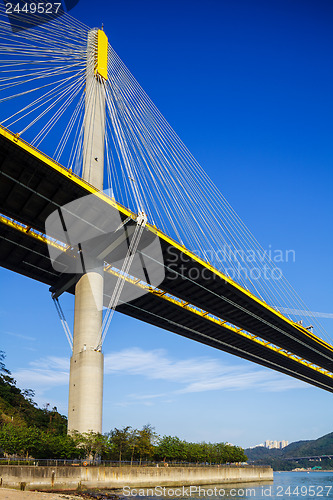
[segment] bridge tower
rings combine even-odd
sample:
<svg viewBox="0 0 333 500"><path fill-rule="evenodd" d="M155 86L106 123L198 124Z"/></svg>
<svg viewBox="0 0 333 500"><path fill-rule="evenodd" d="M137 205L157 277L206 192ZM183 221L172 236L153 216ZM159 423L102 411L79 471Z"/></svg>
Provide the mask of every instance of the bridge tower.
<svg viewBox="0 0 333 500"><path fill-rule="evenodd" d="M102 412L104 357L101 348L97 350L102 324L103 302L103 262L89 262L89 267L77 283L75 293L74 327L73 338L73 352L70 364L69 404L68 411L68 432L102 432ZM103 190L105 133L105 89L104 82L107 78L107 62L108 40L103 30L93 29L88 32L87 49L86 84L83 153L83 165L82 178L99 190Z"/></svg>

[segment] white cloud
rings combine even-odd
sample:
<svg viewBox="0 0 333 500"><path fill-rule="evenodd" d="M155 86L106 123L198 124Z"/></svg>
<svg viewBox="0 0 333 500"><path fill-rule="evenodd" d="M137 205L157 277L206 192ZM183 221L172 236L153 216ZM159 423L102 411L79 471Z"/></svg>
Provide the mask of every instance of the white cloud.
<svg viewBox="0 0 333 500"><path fill-rule="evenodd" d="M265 391L282 391L297 388L306 387L306 384L267 369L236 364L232 365L226 364L217 359L208 357L197 357L179 360L172 357L164 350L144 350L137 347L133 347L105 355L105 374L129 375L167 382L171 384L166 392L160 392L156 394L127 394L124 402L119 402L120 405L138 404L151 405L157 400L161 402L173 402L175 397L188 393L228 390L244 390L253 389ZM17 370L13 375L18 382L18 386L23 388L32 387L36 392L36 396L40 398L47 390L57 387L67 385L69 381L69 359L51 356L29 362L29 367Z"/></svg>
<svg viewBox="0 0 333 500"><path fill-rule="evenodd" d="M282 391L295 388L300 388L306 385L301 382L294 379L287 379L274 373L268 373L264 370L251 372L242 370L242 373L236 369L225 376L221 376L208 380L201 380L193 383L178 391L180 393L203 392L214 390L244 390L253 388L265 391Z"/></svg>
<svg viewBox="0 0 333 500"><path fill-rule="evenodd" d="M105 357L105 373L118 373L125 372L135 375L142 375L152 379L160 379L178 382L190 382L197 377L199 372L207 376L213 376L217 370L221 371L222 367L220 363L214 359L202 357L183 360L172 360L164 350L157 350L145 351L134 346L133 348L125 349L119 352L110 354Z"/></svg>
<svg viewBox="0 0 333 500"><path fill-rule="evenodd" d="M6 332L2 332L6 335L15 337L21 339L30 341L34 341L38 340L34 337L32 337L18 333L8 331L4 331Z"/></svg>
<svg viewBox="0 0 333 500"><path fill-rule="evenodd" d="M47 356L45 358L30 362L30 366L34 367L34 369L41 370L50 370L55 371L53 370L69 372L69 366L70 362L68 358L57 357L53 356Z"/></svg>
<svg viewBox="0 0 333 500"><path fill-rule="evenodd" d="M16 380L19 387L24 388L30 387L34 389L39 396L52 387L67 385L69 380L69 359L49 356L45 358L30 362L29 364L31 368L18 369L13 375Z"/></svg>
<svg viewBox="0 0 333 500"><path fill-rule="evenodd" d="M172 359L165 350L155 350L145 351L139 348L134 347L110 354L105 357L105 373L139 375L147 378L172 382L184 386L174 392L179 393L203 392L215 390L245 390L251 388L267 391L282 391L290 389L305 387L305 383L263 368L251 367L245 367L241 365L227 365L215 358L201 357L179 360ZM165 396L165 394L144 396L145 399Z"/></svg>

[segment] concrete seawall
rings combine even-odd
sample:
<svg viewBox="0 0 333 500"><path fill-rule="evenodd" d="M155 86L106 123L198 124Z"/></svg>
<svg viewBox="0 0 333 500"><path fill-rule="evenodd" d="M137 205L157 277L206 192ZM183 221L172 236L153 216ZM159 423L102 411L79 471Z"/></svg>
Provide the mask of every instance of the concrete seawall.
<svg viewBox="0 0 333 500"><path fill-rule="evenodd" d="M26 489L39 489L52 490L87 488L121 488L125 486L140 487L199 485L257 482L273 480L273 470L269 467L245 466L181 467L131 467L127 466L121 467L82 467L64 466L60 467L28 466L0 466L0 486Z"/></svg>

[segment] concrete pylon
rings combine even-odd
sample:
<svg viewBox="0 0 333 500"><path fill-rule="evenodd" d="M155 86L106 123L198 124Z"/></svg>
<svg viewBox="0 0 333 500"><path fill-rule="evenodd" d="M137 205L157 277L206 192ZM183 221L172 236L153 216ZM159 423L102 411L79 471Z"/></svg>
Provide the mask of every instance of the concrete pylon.
<svg viewBox="0 0 333 500"><path fill-rule="evenodd" d="M70 364L69 405L68 410L68 433L102 432L103 377L104 365L104 357L101 351L96 349L99 343L102 322L103 294L103 262L97 262L89 268L93 269L82 276L76 285L75 294L74 328L73 339L73 353ZM95 29L88 32L84 130L83 157L83 169L82 178L99 190L103 190L104 155L105 141L105 93L104 82L107 78L107 38L103 31Z"/></svg>

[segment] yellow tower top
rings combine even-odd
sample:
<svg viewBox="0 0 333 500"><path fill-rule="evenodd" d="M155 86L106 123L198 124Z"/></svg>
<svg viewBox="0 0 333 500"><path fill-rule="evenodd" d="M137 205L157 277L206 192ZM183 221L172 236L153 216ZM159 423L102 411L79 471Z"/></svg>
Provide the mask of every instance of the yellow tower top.
<svg viewBox="0 0 333 500"><path fill-rule="evenodd" d="M106 80L108 79L107 65L108 59L108 39L106 35L103 30L98 30L97 35L97 54L95 68L95 74L100 76Z"/></svg>

